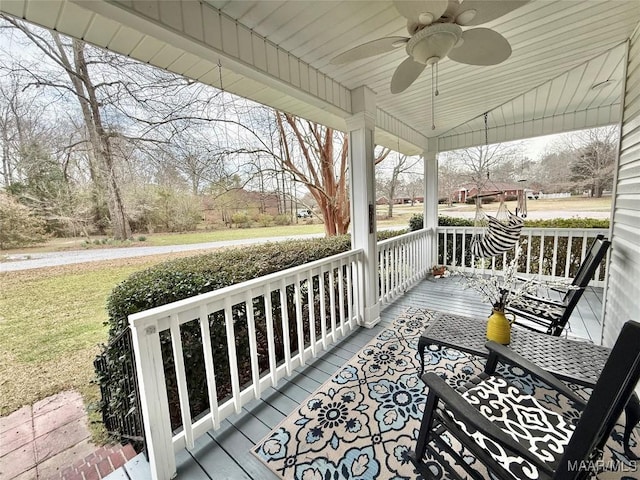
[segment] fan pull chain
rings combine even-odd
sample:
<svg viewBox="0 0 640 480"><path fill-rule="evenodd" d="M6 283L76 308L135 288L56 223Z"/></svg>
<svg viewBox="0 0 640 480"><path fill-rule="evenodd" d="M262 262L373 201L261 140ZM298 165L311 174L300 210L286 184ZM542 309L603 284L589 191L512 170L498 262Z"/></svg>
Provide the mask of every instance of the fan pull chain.
<svg viewBox="0 0 640 480"><path fill-rule="evenodd" d="M488 153L488 112L484 112L484 123L485 143L486 152L485 155L489 154ZM491 180L490 179L490 173L488 169L487 170L487 181Z"/></svg>
<svg viewBox="0 0 640 480"><path fill-rule="evenodd" d="M226 102L224 96L225 92L222 79L222 65L220 59L218 59L217 66L219 71L219 75L220 89L222 93L221 97L222 103L222 116L224 127L224 133L226 145L225 145L228 150L229 144L228 129L226 121Z"/></svg>
<svg viewBox="0 0 640 480"><path fill-rule="evenodd" d="M488 146L488 112L485 112L484 114L484 118L485 142L485 146Z"/></svg>
<svg viewBox="0 0 640 480"><path fill-rule="evenodd" d="M435 97L437 94L437 87L434 78L434 64L431 64L431 114L432 126L432 130L436 130L435 121Z"/></svg>
<svg viewBox="0 0 640 480"><path fill-rule="evenodd" d="M438 74L439 76L438 67L438 62L436 62L435 65L435 96L437 96L439 95L438 84Z"/></svg>

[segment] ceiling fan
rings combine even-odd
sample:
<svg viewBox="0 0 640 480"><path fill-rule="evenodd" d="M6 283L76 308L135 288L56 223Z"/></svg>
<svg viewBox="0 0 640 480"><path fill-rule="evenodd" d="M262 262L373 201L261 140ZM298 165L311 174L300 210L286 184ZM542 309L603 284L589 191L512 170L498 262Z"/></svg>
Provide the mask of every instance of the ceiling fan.
<svg viewBox="0 0 640 480"><path fill-rule="evenodd" d="M511 54L510 44L499 32L486 28L474 28L463 31L461 27L474 26L493 20L525 4L529 0L394 0L395 6L399 13L407 19L407 29L410 37L395 36L382 38L357 46L338 55L331 60L331 64L342 64L389 52L404 46L409 57L398 66L393 75L391 82L391 92L395 94L403 92L413 83L428 65L435 65L445 57L458 62L473 65L494 65L505 61Z"/></svg>

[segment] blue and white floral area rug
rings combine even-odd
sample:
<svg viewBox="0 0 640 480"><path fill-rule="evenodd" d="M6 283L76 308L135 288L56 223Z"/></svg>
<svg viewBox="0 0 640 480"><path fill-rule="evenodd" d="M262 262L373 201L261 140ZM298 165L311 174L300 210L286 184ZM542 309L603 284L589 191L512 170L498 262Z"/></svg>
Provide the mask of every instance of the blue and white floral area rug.
<svg viewBox="0 0 640 480"><path fill-rule="evenodd" d="M427 396L426 387L418 377L419 363L417 345L419 337L437 312L413 308L395 320L392 328L386 329L364 347L344 366L254 448L253 452L275 473L286 480L389 480L422 479L408 459L408 451L414 448ZM452 349L430 347L425 354L425 371L433 371L444 377L452 386L465 384L469 377L483 371L484 360ZM562 410L571 417L570 407L556 395L517 369L511 368L510 374L520 388L528 393L532 393L549 408ZM605 461L626 462L621 443L623 427L618 425L607 445ZM429 459L428 464L435 478L445 479L451 478L438 462ZM465 460L475 467L476 461L471 455L464 454ZM448 437L447 442L458 449L460 444ZM615 477L602 476L598 478L625 478L619 475ZM464 471L459 468L458 473L465 477ZM490 478L485 470L482 478Z"/></svg>

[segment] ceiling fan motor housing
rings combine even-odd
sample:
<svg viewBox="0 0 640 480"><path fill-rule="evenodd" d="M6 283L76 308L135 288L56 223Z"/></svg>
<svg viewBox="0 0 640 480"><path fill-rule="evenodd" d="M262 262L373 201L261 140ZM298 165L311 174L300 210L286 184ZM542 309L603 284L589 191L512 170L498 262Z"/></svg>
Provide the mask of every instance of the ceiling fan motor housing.
<svg viewBox="0 0 640 480"><path fill-rule="evenodd" d="M448 23L446 24L435 24L427 26L413 35L408 42L406 48L407 53L413 58L415 62L427 65L435 62L447 56L450 51L455 47L462 38L462 30L457 24Z"/></svg>

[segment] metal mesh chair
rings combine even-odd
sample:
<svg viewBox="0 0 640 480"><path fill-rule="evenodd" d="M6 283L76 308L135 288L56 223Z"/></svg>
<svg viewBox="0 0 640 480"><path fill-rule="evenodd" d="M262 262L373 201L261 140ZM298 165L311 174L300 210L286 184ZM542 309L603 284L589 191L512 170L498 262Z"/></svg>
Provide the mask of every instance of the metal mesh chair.
<svg viewBox="0 0 640 480"><path fill-rule="evenodd" d="M595 273L611 243L600 234L593 242L586 253L585 259L580 266L572 283L572 288L565 291L560 302L550 298L527 295L511 303L505 310L528 321L520 325L553 335L558 336L562 333L573 311Z"/></svg>
<svg viewBox="0 0 640 480"><path fill-rule="evenodd" d="M441 451L451 456L472 478L483 478L442 436L445 431L449 432L482 464L498 479L549 479L580 480L589 478L594 472L588 468L576 468L581 465L597 465L604 447L622 411L634 394L634 389L640 377L640 323L629 321L624 326L587 403L558 379L501 345L489 341L487 347L491 352L484 373L470 381L465 387L454 389L435 373L427 373L422 378L430 388L415 451L410 458L418 470L427 478L431 477L425 455L427 449L433 458L439 459L442 467L450 469L451 478L460 478L459 472L443 459ZM572 420L541 405L535 397L524 393L494 372L497 362L515 365L537 377L570 401L579 413L579 418Z"/></svg>

